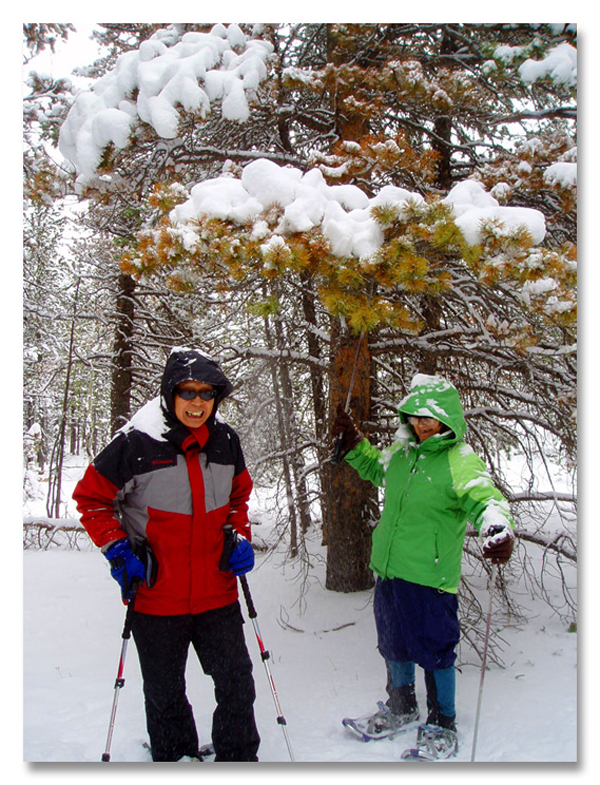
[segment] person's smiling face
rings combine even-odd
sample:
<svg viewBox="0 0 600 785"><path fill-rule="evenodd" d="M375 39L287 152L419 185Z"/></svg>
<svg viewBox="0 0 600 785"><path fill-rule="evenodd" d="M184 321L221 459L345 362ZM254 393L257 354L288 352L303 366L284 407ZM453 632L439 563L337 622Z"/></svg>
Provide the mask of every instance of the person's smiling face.
<svg viewBox="0 0 600 785"><path fill-rule="evenodd" d="M174 397L174 408L177 419L183 424L189 428L197 428L204 424L211 414L214 408L214 397L205 400L201 397L197 395L191 401L181 396L180 392L191 391L196 393L207 392L216 393L211 385L191 380L188 380L181 383L176 387Z"/></svg>
<svg viewBox="0 0 600 785"><path fill-rule="evenodd" d="M429 417L420 417L412 416L407 419L412 426L420 442L422 442L434 435L440 433L443 426L439 420Z"/></svg>

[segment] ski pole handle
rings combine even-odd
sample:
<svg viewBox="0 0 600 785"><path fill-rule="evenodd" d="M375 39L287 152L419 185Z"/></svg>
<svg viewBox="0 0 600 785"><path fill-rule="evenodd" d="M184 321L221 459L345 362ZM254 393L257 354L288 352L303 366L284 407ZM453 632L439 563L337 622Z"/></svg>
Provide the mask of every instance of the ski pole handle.
<svg viewBox="0 0 600 785"><path fill-rule="evenodd" d="M233 528L229 523L223 527L224 539L223 551L222 552L219 564L219 570L225 572L230 570L229 564L231 555L234 549L235 539L235 532Z"/></svg>
<svg viewBox="0 0 600 785"><path fill-rule="evenodd" d="M132 616L134 609L140 582L140 579L136 577L133 580L131 588L131 598L128 603L125 617L125 621L122 636L123 639L129 639L131 635Z"/></svg>
<svg viewBox="0 0 600 785"><path fill-rule="evenodd" d="M335 443L334 452L330 460L333 464L337 464L341 463L347 454L360 442L363 437L352 420L347 409L341 412L338 406L338 412L334 424L334 429L341 429L336 438Z"/></svg>
<svg viewBox="0 0 600 785"><path fill-rule="evenodd" d="M342 463L343 443L343 434L339 434L336 439L334 453L331 459L331 463L335 465Z"/></svg>

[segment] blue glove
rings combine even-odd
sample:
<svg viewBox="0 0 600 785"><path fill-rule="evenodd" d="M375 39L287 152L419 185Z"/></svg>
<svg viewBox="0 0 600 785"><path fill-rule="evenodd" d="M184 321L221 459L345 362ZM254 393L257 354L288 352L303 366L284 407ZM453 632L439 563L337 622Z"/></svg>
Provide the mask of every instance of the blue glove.
<svg viewBox="0 0 600 785"><path fill-rule="evenodd" d="M229 568L236 576L240 576L252 570L255 561L254 552L249 541L238 535L235 540L229 562Z"/></svg>
<svg viewBox="0 0 600 785"><path fill-rule="evenodd" d="M135 592L132 590L135 583L145 581L147 572L146 565L133 553L129 539L123 538L114 543L104 554L110 563L111 571L111 575L120 585L123 602L127 603L135 596Z"/></svg>

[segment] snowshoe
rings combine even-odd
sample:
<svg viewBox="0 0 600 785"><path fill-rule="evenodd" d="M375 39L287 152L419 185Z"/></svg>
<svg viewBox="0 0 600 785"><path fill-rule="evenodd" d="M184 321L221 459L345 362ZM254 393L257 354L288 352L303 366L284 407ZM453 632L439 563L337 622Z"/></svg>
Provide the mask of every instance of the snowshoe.
<svg viewBox="0 0 600 785"><path fill-rule="evenodd" d="M202 762L206 759L209 758L215 754L213 744L209 743L200 747L196 756L184 756L176 762ZM151 754L151 748L149 742L144 742L143 747Z"/></svg>
<svg viewBox="0 0 600 785"><path fill-rule="evenodd" d="M409 748L404 751L400 757L404 760L424 761L429 762L440 760L447 759L455 755L458 749L457 731L435 725L428 724L424 724L419 726L417 734L417 746L414 748Z"/></svg>
<svg viewBox="0 0 600 785"><path fill-rule="evenodd" d="M386 738L391 738L409 729L419 718L419 710L415 709L409 713L398 715L393 713L386 704L381 701L377 704L379 710L373 714L357 718L344 718L341 723L352 733L364 742Z"/></svg>
<svg viewBox="0 0 600 785"><path fill-rule="evenodd" d="M208 743L201 746L199 750L199 756L201 760L215 755L214 747L212 743Z"/></svg>

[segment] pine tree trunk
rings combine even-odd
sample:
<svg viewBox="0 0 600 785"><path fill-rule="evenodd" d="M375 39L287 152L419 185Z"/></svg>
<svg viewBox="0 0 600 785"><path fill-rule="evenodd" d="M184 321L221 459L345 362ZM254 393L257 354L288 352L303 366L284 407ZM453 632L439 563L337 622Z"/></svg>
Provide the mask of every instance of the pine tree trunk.
<svg viewBox="0 0 600 785"><path fill-rule="evenodd" d="M327 464L328 480L331 496L325 527L327 552L326 588L333 591L348 592L365 590L373 586L373 577L368 565L370 557L373 508L376 501L376 491L371 484L363 481L349 465L343 462L337 465ZM330 389L330 405L333 418L338 404L345 406L355 361L357 365L350 403L351 416L360 428L368 418L370 405L370 354L367 340L364 339L357 356L358 339L350 334L333 336L334 353Z"/></svg>
<svg viewBox="0 0 600 785"><path fill-rule="evenodd" d="M434 136L431 145L438 155L436 166L436 186L443 191L448 191L453 185L451 154L453 148L452 141L453 123L452 116L437 116L434 121ZM440 45L440 55L452 55L457 49L457 41L451 34L452 26L450 26L443 33Z"/></svg>
<svg viewBox="0 0 600 785"><path fill-rule="evenodd" d="M65 447L66 431L68 409L70 389L70 382L74 359L75 329L79 294L81 279L77 278L73 307L73 312L71 325L65 382L61 415L56 442L52 454L49 471L49 489L47 503L47 512L50 517L59 518L62 492L62 477Z"/></svg>
<svg viewBox="0 0 600 785"><path fill-rule="evenodd" d="M331 494L327 471L322 470L327 466L326 462L329 456L328 443L328 430L326 384L325 371L315 362L310 365L311 398L314 414L318 464L322 467L319 476L322 521L327 520ZM315 306L316 294L308 277L303 276L302 303L303 315L307 325L307 344L310 357L317 361L321 359L321 350L317 333L317 318Z"/></svg>
<svg viewBox="0 0 600 785"><path fill-rule="evenodd" d="M283 411L286 435L283 450L289 454L294 483L294 504L299 514L301 531L305 533L309 528L311 522L308 501L308 492L306 484L303 458L298 448L298 439L293 396L293 388L289 364L283 358L278 364L280 383L282 394ZM285 351L287 346L281 319L275 318L275 332L277 339L277 345L282 355Z"/></svg>
<svg viewBox="0 0 600 785"><path fill-rule="evenodd" d="M326 589L343 592L360 591L373 586L373 578L368 566L371 547L371 517L376 493L374 487L361 480L356 472L347 464L343 462L337 465L327 464L324 486L328 489L329 502L324 521L324 536L327 546ZM340 322L334 322L331 338L333 356L330 385L330 411L332 420L339 402L345 406L354 364L358 361L350 407L351 415L359 427L368 419L370 407L370 355L366 337L357 356L358 338L340 330ZM341 82L332 98L332 109L336 118L336 130L341 140L358 141L370 131L368 120L359 115L340 111L343 100L351 95L351 90ZM346 65L349 55L343 48L338 51L335 25L328 25L328 59L336 65ZM338 182L344 182L349 179L342 176Z"/></svg>
<svg viewBox="0 0 600 785"><path fill-rule="evenodd" d="M425 322L425 326L421 334L426 335L433 333L440 329L441 325L441 317L442 313L439 299L429 295L423 295L421 299L421 313ZM432 354L424 350L419 350L419 371L426 374L435 375L438 370L438 362L437 355Z"/></svg>
<svg viewBox="0 0 600 785"><path fill-rule="evenodd" d="M134 306L133 295L135 288L135 280L130 276L121 273L118 278L117 311L113 348L113 365L111 385L111 429L113 433L125 424L130 417L131 405L132 371L133 359L132 354L134 323Z"/></svg>
<svg viewBox="0 0 600 785"><path fill-rule="evenodd" d="M281 446L281 455L286 494L287 505L289 517L290 545L290 555L293 557L297 556L298 551L297 520L293 489L291 465L287 448L288 440L288 429L286 425L286 420L276 360L271 360L270 367L277 419L278 429ZM274 346L274 341L268 317L264 317L264 323L267 348L272 350Z"/></svg>

